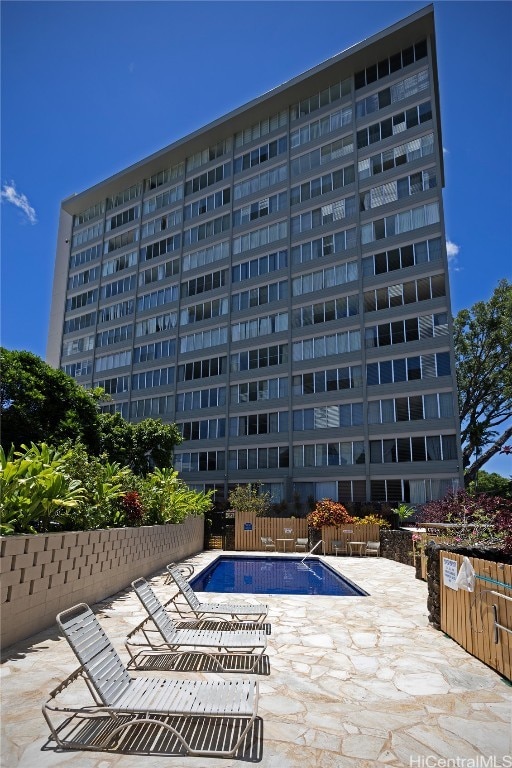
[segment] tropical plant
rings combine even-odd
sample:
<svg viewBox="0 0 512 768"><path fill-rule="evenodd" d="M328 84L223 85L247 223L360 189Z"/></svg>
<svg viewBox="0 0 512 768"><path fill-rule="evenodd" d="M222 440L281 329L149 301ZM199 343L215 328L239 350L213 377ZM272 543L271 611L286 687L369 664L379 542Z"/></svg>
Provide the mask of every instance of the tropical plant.
<svg viewBox="0 0 512 768"><path fill-rule="evenodd" d="M355 518L351 517L343 505L328 498L324 498L316 503L314 510L307 515L306 519L309 527L318 530L325 526L337 526L345 524L351 524L356 522Z"/></svg>
<svg viewBox="0 0 512 768"><path fill-rule="evenodd" d="M147 515L147 522L152 524L163 523L181 523L188 515L203 515L213 507L212 499L213 491L204 492L196 491L190 488L178 478L178 472L171 469L157 469L145 478L141 488L141 500Z"/></svg>
<svg viewBox="0 0 512 768"><path fill-rule="evenodd" d="M398 507L392 509L392 513L393 512L398 515L401 522L408 518L412 516L416 511L414 507L409 505L405 503L401 503Z"/></svg>
<svg viewBox="0 0 512 768"><path fill-rule="evenodd" d="M357 523L361 525L377 525L383 528L389 528L391 527L389 522L383 518L374 514L371 514L356 520Z"/></svg>
<svg viewBox="0 0 512 768"><path fill-rule="evenodd" d="M139 480L128 467L124 467L116 462L110 463L105 455L98 457L89 455L84 445L80 443L65 443L66 453L65 467L69 476L80 480L85 492L82 500L65 521L65 526L70 529L93 529L121 525L121 516L118 501L125 493L138 489Z"/></svg>
<svg viewBox="0 0 512 768"><path fill-rule="evenodd" d="M65 471L66 455L44 443L39 446L32 444L30 448L24 445L21 452L15 452L11 449L7 455L0 447L0 533L4 534L46 532L61 524L66 512L77 507L84 497L84 490L79 480L71 478Z"/></svg>
<svg viewBox="0 0 512 768"><path fill-rule="evenodd" d="M129 491L120 497L118 504L119 513L118 522L121 525L132 527L143 525L145 516L145 511L138 492L136 491Z"/></svg>
<svg viewBox="0 0 512 768"><path fill-rule="evenodd" d="M238 485L229 493L228 502L231 508L244 514L255 514L256 516L263 517L269 514L271 507L271 494L261 491L261 486L257 483L249 484L245 485Z"/></svg>

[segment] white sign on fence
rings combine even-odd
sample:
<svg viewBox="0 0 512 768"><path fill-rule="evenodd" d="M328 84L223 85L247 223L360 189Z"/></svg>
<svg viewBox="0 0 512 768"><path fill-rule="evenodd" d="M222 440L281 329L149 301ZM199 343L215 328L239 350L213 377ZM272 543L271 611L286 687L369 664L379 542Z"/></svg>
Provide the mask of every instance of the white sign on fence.
<svg viewBox="0 0 512 768"><path fill-rule="evenodd" d="M443 557L443 582L445 587L448 587L456 591L458 590L458 586L456 582L457 576L458 574L457 561L453 560L449 558Z"/></svg>

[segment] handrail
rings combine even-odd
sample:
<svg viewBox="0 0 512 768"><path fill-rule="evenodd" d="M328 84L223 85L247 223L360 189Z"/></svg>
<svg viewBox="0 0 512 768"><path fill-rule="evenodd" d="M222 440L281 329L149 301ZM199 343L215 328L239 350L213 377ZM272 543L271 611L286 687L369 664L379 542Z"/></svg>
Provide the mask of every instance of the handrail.
<svg viewBox="0 0 512 768"><path fill-rule="evenodd" d="M320 539L311 549L304 557L301 561L301 564L303 564L306 558L313 553L316 548L321 544L325 544L324 543L323 539ZM324 551L323 554L325 554Z"/></svg>

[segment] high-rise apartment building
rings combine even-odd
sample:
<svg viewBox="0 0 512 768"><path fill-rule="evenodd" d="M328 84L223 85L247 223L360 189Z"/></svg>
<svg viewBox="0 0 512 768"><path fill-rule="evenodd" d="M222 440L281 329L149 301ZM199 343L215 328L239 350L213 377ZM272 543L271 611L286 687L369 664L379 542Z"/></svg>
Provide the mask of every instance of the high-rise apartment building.
<svg viewBox="0 0 512 768"><path fill-rule="evenodd" d="M87 387L101 386L113 399L103 407L133 421L153 417L179 424L185 441L176 449L175 466L190 485L216 487L222 496L232 484L259 481L277 501L329 497L345 501L420 502L442 496L461 481L461 461L442 197L443 165L433 11L429 6L129 168L62 203L47 359Z"/></svg>

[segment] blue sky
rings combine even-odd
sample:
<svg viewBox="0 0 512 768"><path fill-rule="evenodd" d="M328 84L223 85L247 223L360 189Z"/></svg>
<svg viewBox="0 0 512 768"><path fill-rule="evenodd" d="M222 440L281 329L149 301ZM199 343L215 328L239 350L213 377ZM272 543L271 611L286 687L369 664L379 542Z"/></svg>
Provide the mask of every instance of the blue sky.
<svg viewBox="0 0 512 768"><path fill-rule="evenodd" d="M425 6L423 2L76 2L3 2L1 6L1 92L2 126L1 148L2 344L11 349L26 349L45 357L60 200L98 182L190 132ZM512 122L512 4L508 2L445 2L435 3L446 183L444 194L453 312L489 298L500 277L512 277L512 160L510 134ZM499 457L485 468L511 475L510 457Z"/></svg>

